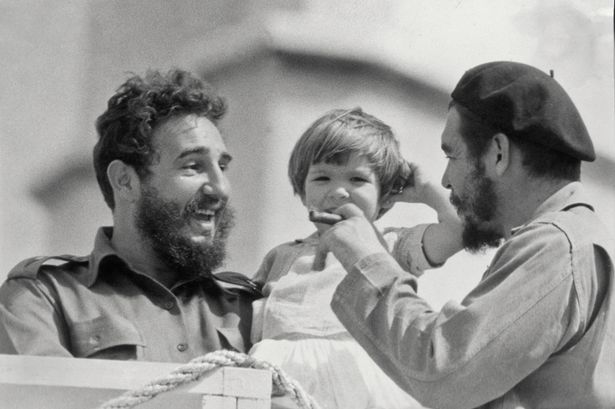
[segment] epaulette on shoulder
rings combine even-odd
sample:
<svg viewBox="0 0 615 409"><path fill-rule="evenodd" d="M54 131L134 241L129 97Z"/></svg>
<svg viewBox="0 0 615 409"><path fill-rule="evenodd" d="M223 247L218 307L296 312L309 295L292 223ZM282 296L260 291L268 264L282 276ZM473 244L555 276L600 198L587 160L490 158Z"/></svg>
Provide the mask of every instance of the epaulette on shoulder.
<svg viewBox="0 0 615 409"><path fill-rule="evenodd" d="M26 259L22 261L10 270L7 278L35 278L40 270L45 265L57 266L69 262L84 262L88 261L88 256L60 255L58 256L39 256Z"/></svg>
<svg viewBox="0 0 615 409"><path fill-rule="evenodd" d="M257 298L263 297L262 290L262 285L252 280L240 273L228 271L213 274L214 278L223 289L234 293L243 292L252 297Z"/></svg>

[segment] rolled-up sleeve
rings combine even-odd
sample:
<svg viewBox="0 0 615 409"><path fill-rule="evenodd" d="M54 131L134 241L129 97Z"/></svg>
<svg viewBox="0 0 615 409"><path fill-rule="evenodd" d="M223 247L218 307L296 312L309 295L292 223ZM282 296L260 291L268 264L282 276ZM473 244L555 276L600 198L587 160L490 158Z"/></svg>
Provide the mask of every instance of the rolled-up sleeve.
<svg viewBox="0 0 615 409"><path fill-rule="evenodd" d="M392 379L426 406L442 408L473 408L499 397L542 364L579 329L579 313L575 293L565 238L553 229L548 235L538 228L508 242L499 250L491 267L481 282L461 303L449 302L437 313L415 291L415 281L405 273L391 256L385 253L373 254L357 262L337 288L331 307L348 330Z"/></svg>
<svg viewBox="0 0 615 409"><path fill-rule="evenodd" d="M392 255L402 268L417 277L421 276L425 270L442 266L440 265L432 265L426 257L423 247L423 237L430 224L420 224L410 228L393 228L389 227L384 230L385 238L392 236L393 242L391 252Z"/></svg>

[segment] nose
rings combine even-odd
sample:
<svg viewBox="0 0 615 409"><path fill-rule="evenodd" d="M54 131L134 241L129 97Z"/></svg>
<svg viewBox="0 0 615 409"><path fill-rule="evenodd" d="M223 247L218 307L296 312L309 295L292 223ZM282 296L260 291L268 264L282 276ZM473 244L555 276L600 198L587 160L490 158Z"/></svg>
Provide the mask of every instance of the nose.
<svg viewBox="0 0 615 409"><path fill-rule="evenodd" d="M447 165L445 170L442 176L441 183L441 184L444 188L449 189L451 188L451 185L448 176L449 170L449 166Z"/></svg>
<svg viewBox="0 0 615 409"><path fill-rule="evenodd" d="M349 198L351 196L350 195L347 189L343 186L338 186L330 190L328 196L332 199L339 202L339 201L343 201Z"/></svg>
<svg viewBox="0 0 615 409"><path fill-rule="evenodd" d="M230 194L231 188L229 181L225 174L222 171L218 170L217 171L211 172L207 181L202 186L203 193L209 196L215 197L223 201L228 200Z"/></svg>

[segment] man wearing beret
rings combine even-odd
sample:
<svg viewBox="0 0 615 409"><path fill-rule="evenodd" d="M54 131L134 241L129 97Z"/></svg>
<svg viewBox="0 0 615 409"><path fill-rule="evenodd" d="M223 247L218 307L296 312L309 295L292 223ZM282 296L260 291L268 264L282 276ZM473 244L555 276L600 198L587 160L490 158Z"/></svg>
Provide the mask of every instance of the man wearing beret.
<svg viewBox="0 0 615 409"><path fill-rule="evenodd" d="M349 272L335 292L331 305L338 317L378 364L404 389L429 408L615 408L615 302L613 291L613 262L615 243L584 194L580 178L580 162L595 160L593 145L576 107L561 86L550 76L532 66L511 62L490 62L467 70L454 90L440 146L449 160L442 179L464 224L463 243L468 250L500 246L478 285L459 303L450 301L438 313L416 294L416 279L404 272L382 246L376 232L355 206L346 204L335 211L344 217L322 236L319 257L331 250Z"/></svg>

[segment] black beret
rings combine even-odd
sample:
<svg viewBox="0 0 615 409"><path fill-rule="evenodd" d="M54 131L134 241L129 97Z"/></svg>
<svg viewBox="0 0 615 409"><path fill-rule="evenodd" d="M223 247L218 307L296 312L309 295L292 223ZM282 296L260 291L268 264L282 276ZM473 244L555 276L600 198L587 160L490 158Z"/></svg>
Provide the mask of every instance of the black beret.
<svg viewBox="0 0 615 409"><path fill-rule="evenodd" d="M563 88L550 76L534 67L516 62L498 61L479 65L465 72L453 91L451 95L454 101L477 116L486 123L509 136L529 139L533 142L582 160L591 161L595 160L595 154L592 142L582 119L573 102Z"/></svg>

